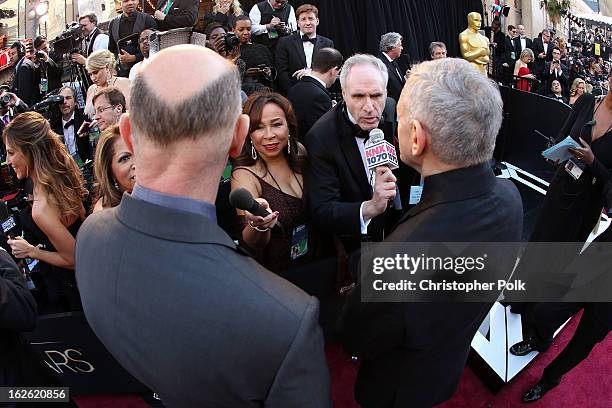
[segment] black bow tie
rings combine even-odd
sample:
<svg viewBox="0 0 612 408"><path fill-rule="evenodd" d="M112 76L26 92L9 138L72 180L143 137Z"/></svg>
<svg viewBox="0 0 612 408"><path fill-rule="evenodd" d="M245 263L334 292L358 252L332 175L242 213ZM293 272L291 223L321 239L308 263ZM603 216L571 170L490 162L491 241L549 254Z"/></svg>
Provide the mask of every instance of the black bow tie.
<svg viewBox="0 0 612 408"><path fill-rule="evenodd" d="M313 44L314 46L316 43L316 37L310 38L309 38L307 34L304 34L302 37L302 41L305 42L309 42Z"/></svg>
<svg viewBox="0 0 612 408"><path fill-rule="evenodd" d="M74 126L75 120L73 119L71 119L64 124L64 129L68 129L69 127Z"/></svg>
<svg viewBox="0 0 612 408"><path fill-rule="evenodd" d="M361 129L358 125L351 122L348 115L346 106L344 106L342 110L344 118L351 129L351 132L353 136L358 138L365 139L364 142L365 143L369 137L369 131L365 131Z"/></svg>

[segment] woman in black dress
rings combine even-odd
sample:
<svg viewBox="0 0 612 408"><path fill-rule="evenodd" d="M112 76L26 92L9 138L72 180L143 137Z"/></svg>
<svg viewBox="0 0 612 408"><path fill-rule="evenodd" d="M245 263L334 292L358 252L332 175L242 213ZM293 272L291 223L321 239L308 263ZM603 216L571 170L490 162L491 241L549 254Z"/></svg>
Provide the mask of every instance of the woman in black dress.
<svg viewBox="0 0 612 408"><path fill-rule="evenodd" d="M297 142L297 122L290 103L287 99L277 93L257 93L248 98L244 108L244 113L250 116L250 124L249 137L245 143L241 156L235 160L231 181L232 190L245 187L264 208L269 208L272 212L266 217L255 216L247 212L239 211L242 232L241 240L252 252L254 258L269 269L277 273L304 262L310 254L307 214L303 192L303 167L305 163L305 149ZM277 221L281 223L282 228L277 225Z"/></svg>
<svg viewBox="0 0 612 408"><path fill-rule="evenodd" d="M32 112L19 114L4 130L4 139L7 149L7 161L14 169L19 179L31 179L33 186L32 204L22 212L20 217L25 236L7 240L16 258L26 258L38 260L37 272L31 275L42 297L42 302L38 308L44 312L59 312L81 310L81 305L74 274L75 236L85 216L83 201L87 195L84 181L75 162L68 152L57 134L52 131L49 124L42 115Z"/></svg>

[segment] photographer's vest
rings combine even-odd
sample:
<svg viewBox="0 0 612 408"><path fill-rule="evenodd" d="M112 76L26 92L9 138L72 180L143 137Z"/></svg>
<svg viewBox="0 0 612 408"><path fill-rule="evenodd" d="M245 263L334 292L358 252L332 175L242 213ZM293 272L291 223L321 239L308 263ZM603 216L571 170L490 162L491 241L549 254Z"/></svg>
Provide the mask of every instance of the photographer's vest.
<svg viewBox="0 0 612 408"><path fill-rule="evenodd" d="M145 28L147 14L135 10L136 15L136 19L131 33L141 33ZM109 25L109 31L116 44L120 40L119 36L120 20L122 16L118 16L112 20ZM130 69L135 63L127 65L118 63L118 76L127 77ZM130 54L134 55L139 52L138 46L128 46L121 48ZM118 55L120 52L118 49Z"/></svg>
<svg viewBox="0 0 612 408"><path fill-rule="evenodd" d="M291 5L287 3L285 5L282 9L277 10L272 8L268 0L255 4L259 10L261 15L260 25L265 25L271 22L274 17L279 18L282 22L287 23L292 9ZM263 33L253 37L253 42L268 46L272 51L278 39L271 40L268 36L268 33Z"/></svg>
<svg viewBox="0 0 612 408"><path fill-rule="evenodd" d="M88 48L84 50L85 52L85 57L88 57L93 52L93 48L95 43L96 37L100 34L100 30L96 27L92 36L91 34L89 38L89 43L87 47Z"/></svg>

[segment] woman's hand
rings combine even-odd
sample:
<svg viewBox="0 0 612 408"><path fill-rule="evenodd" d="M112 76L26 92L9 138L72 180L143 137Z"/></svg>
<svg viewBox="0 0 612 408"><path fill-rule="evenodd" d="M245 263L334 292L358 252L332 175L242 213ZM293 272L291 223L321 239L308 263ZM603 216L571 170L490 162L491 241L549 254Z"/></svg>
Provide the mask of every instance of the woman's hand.
<svg viewBox="0 0 612 408"><path fill-rule="evenodd" d="M18 258L36 258L35 255L36 247L28 243L23 237L18 236L13 239L8 239L7 242L10 245L13 255Z"/></svg>
<svg viewBox="0 0 612 408"><path fill-rule="evenodd" d="M568 151L576 158L582 161L590 166L594 161L595 157L589 145L581 138L579 140L583 147L581 148L569 148Z"/></svg>
<svg viewBox="0 0 612 408"><path fill-rule="evenodd" d="M247 221L251 227L256 228L263 230L273 228L277 221L278 220L279 212L272 212L267 201L261 198L254 199L266 210L271 213L265 217L257 216L245 211L245 217Z"/></svg>

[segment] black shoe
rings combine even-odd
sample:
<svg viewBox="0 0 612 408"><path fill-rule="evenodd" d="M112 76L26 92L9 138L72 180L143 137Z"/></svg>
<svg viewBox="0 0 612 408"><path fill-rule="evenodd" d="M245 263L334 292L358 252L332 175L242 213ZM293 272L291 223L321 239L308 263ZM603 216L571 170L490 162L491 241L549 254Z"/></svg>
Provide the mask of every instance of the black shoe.
<svg viewBox="0 0 612 408"><path fill-rule="evenodd" d="M532 402L536 401L540 399L550 390L558 385L558 383L553 383L542 381L530 389L527 393L524 394L523 398L523 402Z"/></svg>
<svg viewBox="0 0 612 408"><path fill-rule="evenodd" d="M533 337L527 339L513 345L510 349L510 353L516 356L524 356L528 354L533 351L537 351L542 352L546 351L550 346L551 342L546 343L542 343L538 341Z"/></svg>

